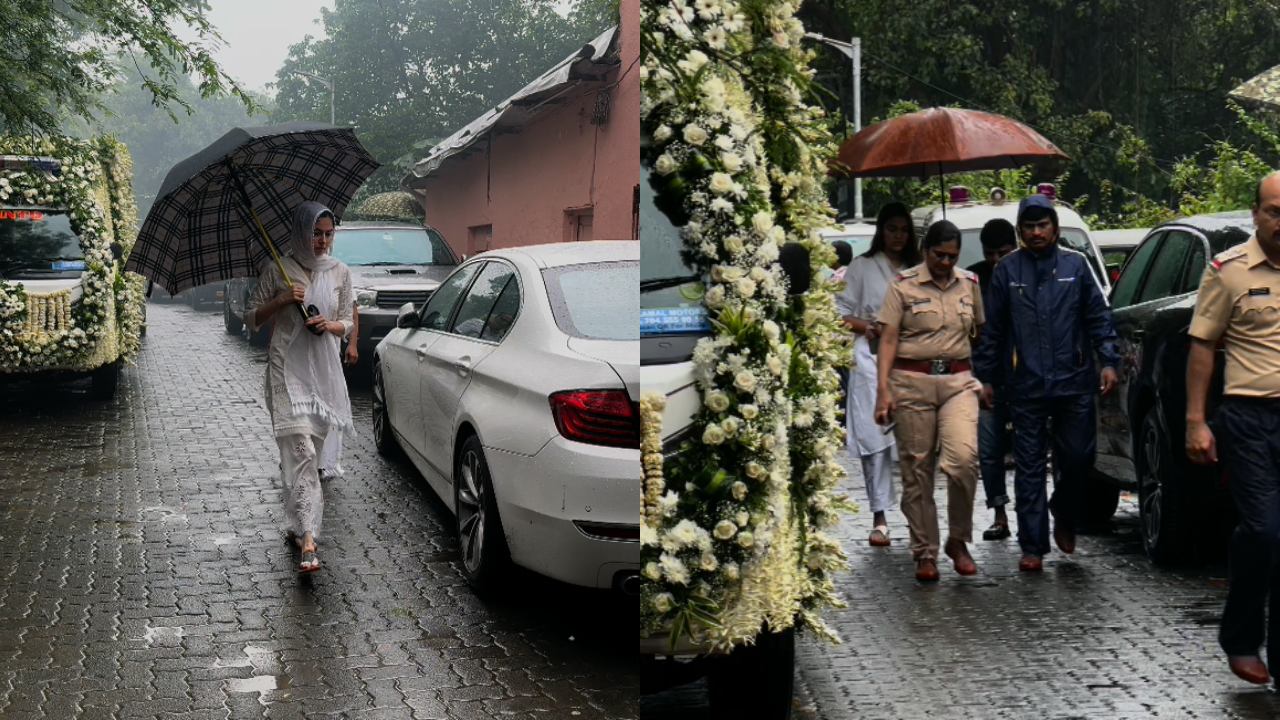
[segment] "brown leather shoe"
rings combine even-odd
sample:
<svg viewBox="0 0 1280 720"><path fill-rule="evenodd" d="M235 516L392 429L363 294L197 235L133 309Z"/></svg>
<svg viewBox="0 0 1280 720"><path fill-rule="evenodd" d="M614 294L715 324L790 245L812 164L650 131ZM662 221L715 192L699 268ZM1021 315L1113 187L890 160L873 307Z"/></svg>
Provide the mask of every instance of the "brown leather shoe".
<svg viewBox="0 0 1280 720"><path fill-rule="evenodd" d="M1019 561L1019 570L1023 572L1040 572L1044 569L1042 560L1039 556L1028 554L1024 554Z"/></svg>
<svg viewBox="0 0 1280 720"><path fill-rule="evenodd" d="M1235 675L1251 683L1258 684L1267 684L1270 680L1269 671L1257 655L1241 655L1239 656L1229 656L1229 667Z"/></svg>
<svg viewBox="0 0 1280 720"><path fill-rule="evenodd" d="M939 573L937 567L936 561L932 559L924 558L916 561L916 566L915 577L918 581L927 582L939 581Z"/></svg>
<svg viewBox="0 0 1280 720"><path fill-rule="evenodd" d="M952 559L955 571L962 576L969 576L977 574L977 567L966 547L965 543L953 540L949 540L945 547L945 554Z"/></svg>
<svg viewBox="0 0 1280 720"><path fill-rule="evenodd" d="M1056 524L1053 533L1056 544L1061 551L1066 554L1074 554L1076 537L1074 532L1061 527Z"/></svg>

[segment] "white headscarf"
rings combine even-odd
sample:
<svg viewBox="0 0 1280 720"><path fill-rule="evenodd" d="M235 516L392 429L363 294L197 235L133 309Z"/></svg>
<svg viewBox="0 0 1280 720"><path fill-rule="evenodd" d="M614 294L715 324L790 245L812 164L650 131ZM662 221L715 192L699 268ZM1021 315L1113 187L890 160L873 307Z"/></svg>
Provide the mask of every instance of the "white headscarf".
<svg viewBox="0 0 1280 720"><path fill-rule="evenodd" d="M318 256L314 254L312 242L316 224L321 214L331 211L321 203L306 200L295 209L289 244L291 254L297 263L308 270L317 271L328 270L336 265L337 261L328 254Z"/></svg>
<svg viewBox="0 0 1280 720"><path fill-rule="evenodd" d="M290 341L285 353L284 374L294 416L308 415L319 424L328 427L329 433L350 432L353 426L349 398L339 359L339 339L329 332L318 336L300 328ZM295 212L293 232L290 241L293 259L311 272L311 281L307 285L304 304L316 306L322 316L332 320L338 316L337 297L342 265L328 254L316 256L312 248L313 231L319 214L328 211L322 204L308 201L301 204Z"/></svg>

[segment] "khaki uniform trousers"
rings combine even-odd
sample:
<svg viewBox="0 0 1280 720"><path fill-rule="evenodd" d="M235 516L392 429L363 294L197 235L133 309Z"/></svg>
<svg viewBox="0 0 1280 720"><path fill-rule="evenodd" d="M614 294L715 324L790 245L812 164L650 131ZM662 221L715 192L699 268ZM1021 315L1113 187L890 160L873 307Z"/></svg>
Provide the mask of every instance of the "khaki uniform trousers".
<svg viewBox="0 0 1280 720"><path fill-rule="evenodd" d="M902 490L901 509L909 525L911 551L914 559L937 559L940 545L939 528L934 492L936 470L941 470L947 479L949 539L971 542L974 502L979 473L977 431L979 412L978 386L970 372L940 375L932 375L893 369L890 376L890 385L896 402L895 433L899 454Z"/></svg>

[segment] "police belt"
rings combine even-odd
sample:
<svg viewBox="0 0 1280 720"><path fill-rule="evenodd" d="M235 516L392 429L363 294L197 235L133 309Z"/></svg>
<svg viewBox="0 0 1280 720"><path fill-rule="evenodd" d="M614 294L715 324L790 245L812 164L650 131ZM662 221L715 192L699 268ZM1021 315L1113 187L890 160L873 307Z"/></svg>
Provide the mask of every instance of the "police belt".
<svg viewBox="0 0 1280 720"><path fill-rule="evenodd" d="M971 367L969 359L955 360L916 360L900 358L895 358L893 365L894 369L933 375L954 374L969 371Z"/></svg>

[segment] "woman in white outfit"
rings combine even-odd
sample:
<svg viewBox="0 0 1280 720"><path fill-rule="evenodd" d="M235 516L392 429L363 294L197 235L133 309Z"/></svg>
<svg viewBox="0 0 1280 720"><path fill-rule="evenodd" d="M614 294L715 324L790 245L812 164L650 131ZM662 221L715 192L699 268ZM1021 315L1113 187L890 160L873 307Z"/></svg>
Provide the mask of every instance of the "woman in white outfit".
<svg viewBox="0 0 1280 720"><path fill-rule="evenodd" d="M285 531L301 552L298 572L310 572L320 569L316 543L321 534L323 499L318 473L319 457L326 437L334 433L351 433L353 426L350 404L339 358L339 338L351 332L352 289L349 269L329 255L335 224L334 214L318 202L303 202L295 212L290 241L291 255L283 259L284 267L293 284L289 286L274 267L262 272L249 303L246 322L254 332L274 318L275 325L268 352L265 394L281 459L282 481L285 493ZM295 306L314 307L319 311L304 322Z"/></svg>
<svg viewBox="0 0 1280 720"><path fill-rule="evenodd" d="M873 528L868 542L874 546L888 546L890 542L885 511L894 503L892 477L894 437L874 422L877 381L876 357L871 347L879 332L875 321L888 288L900 270L918 265L921 261L909 211L901 203L890 203L881 208L877 218L875 234L869 251L851 261L845 273L843 290L835 299L846 326L855 333L854 362L850 375L846 415L848 448L859 456L873 518Z"/></svg>

